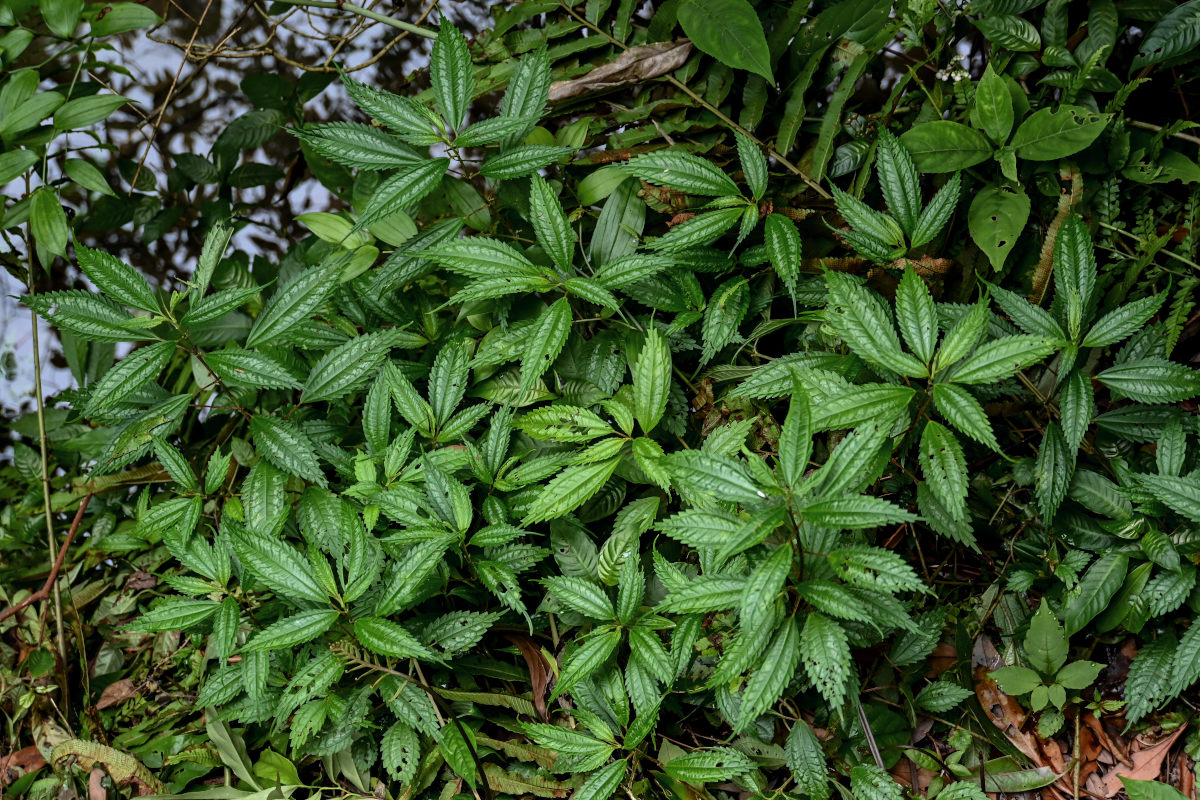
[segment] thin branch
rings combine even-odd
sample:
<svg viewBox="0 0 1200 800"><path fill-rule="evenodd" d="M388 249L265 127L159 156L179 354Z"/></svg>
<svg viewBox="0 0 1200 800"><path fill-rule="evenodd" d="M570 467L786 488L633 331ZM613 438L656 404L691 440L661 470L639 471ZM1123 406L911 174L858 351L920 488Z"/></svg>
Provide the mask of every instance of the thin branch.
<svg viewBox="0 0 1200 800"><path fill-rule="evenodd" d="M34 593L0 613L0 622L32 604L47 599L50 595L51 591L55 584L66 554L74 539L93 494L87 494L82 499L70 527L66 538L58 551L50 572L43 586Z"/></svg>
<svg viewBox="0 0 1200 800"><path fill-rule="evenodd" d="M437 38L437 32L430 29L424 28L348 2L336 2L336 0L279 0L288 5L347 11L358 15L425 38L433 39Z"/></svg>

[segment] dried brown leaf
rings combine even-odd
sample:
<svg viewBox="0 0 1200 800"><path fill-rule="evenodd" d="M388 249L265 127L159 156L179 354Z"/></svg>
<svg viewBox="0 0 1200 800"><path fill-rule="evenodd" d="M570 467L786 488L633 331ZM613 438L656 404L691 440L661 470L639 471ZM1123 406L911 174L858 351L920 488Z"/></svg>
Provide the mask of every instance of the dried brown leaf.
<svg viewBox="0 0 1200 800"><path fill-rule="evenodd" d="M673 42L658 42L630 48L613 61L596 68L578 78L552 83L549 90L549 99L555 102L591 92L601 91L658 77L680 67L687 59L693 45L686 39Z"/></svg>

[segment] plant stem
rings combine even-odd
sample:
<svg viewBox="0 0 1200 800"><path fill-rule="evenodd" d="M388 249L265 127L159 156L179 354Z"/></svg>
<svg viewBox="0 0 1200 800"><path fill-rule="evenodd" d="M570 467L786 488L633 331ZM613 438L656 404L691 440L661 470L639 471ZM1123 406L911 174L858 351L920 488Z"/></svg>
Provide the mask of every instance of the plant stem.
<svg viewBox="0 0 1200 800"><path fill-rule="evenodd" d="M730 128L743 134L756 144L765 149L768 155L789 171L798 177L824 199L832 199L831 195L823 187L773 148L768 145L697 94L684 83L668 73L666 80L689 97L694 102L712 113ZM623 51L628 49L625 44L610 35L602 29L592 24L579 14L564 0L560 0L561 7L582 24L594 32L602 36Z"/></svg>
<svg viewBox="0 0 1200 800"><path fill-rule="evenodd" d="M425 38L433 39L437 38L437 32L429 29L418 26L348 2L336 2L336 0L280 0L289 5L348 11L358 15Z"/></svg>

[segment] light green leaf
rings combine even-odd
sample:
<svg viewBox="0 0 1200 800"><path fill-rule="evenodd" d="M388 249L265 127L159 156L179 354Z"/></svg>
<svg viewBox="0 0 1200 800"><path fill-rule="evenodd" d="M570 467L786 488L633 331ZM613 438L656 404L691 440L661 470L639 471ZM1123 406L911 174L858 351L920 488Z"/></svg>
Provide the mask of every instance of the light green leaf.
<svg viewBox="0 0 1200 800"><path fill-rule="evenodd" d="M993 147L983 134L963 124L947 120L939 120L914 126L900 136L900 142L909 150L918 169L924 172L953 172L973 166L991 157L993 152Z"/></svg>
<svg viewBox="0 0 1200 800"><path fill-rule="evenodd" d="M677 12L679 22L684 32L697 48L729 67L754 72L773 84L771 57L762 24L756 11L746 0L682 0Z"/></svg>
<svg viewBox="0 0 1200 800"><path fill-rule="evenodd" d="M556 266L563 272L570 272L575 244L575 236L564 214L557 198L545 180L540 175L533 175L530 179L530 193L529 197L530 217L538 241Z"/></svg>
<svg viewBox="0 0 1200 800"><path fill-rule="evenodd" d="M1087 147L1102 134L1113 115L1096 113L1080 106L1061 105L1054 108L1043 108L1026 117L1013 135L1011 145L1018 157L1038 161L1050 161L1068 157Z"/></svg>
<svg viewBox="0 0 1200 800"><path fill-rule="evenodd" d="M433 48L430 64L430 76L437 105L450 131L456 130L462 125L473 88L472 67L471 58L466 41L462 34L443 16Z"/></svg>
<svg viewBox="0 0 1200 800"><path fill-rule="evenodd" d="M647 330L644 343L632 370L634 413L643 432L649 434L657 426L665 411L672 377L672 363L670 349L666 339L652 324Z"/></svg>
<svg viewBox="0 0 1200 800"><path fill-rule="evenodd" d="M1024 190L995 186L986 186L975 193L968 212L968 228L972 239L989 260L994 270L1000 270L1024 229L1031 209L1031 202ZM1008 96L1006 87L1003 92Z"/></svg>
<svg viewBox="0 0 1200 800"><path fill-rule="evenodd" d="M330 628L340 613L333 609L314 609L299 612L276 622L257 632L241 650L246 653L291 648L312 640Z"/></svg>
<svg viewBox="0 0 1200 800"><path fill-rule="evenodd" d="M176 342L158 342L133 351L109 370L95 387L83 411L85 416L94 417L100 412L117 404L138 390L149 381L154 380L169 362L176 349Z"/></svg>

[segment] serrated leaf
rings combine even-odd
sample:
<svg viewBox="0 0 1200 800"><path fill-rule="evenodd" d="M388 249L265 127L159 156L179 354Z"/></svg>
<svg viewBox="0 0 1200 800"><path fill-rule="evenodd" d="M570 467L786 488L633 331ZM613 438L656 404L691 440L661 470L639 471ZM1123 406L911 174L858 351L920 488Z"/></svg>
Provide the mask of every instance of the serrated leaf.
<svg viewBox="0 0 1200 800"><path fill-rule="evenodd" d="M702 322L702 338L703 342L702 363L709 361L720 350L736 338L738 329L744 318L749 306L749 289L746 279L733 279L718 287L709 300Z"/></svg>
<svg viewBox="0 0 1200 800"><path fill-rule="evenodd" d="M570 513L596 494L608 480L619 463L620 458L610 458L605 460L568 467L551 480L528 508L522 524L526 525L538 522L544 522Z"/></svg>
<svg viewBox="0 0 1200 800"><path fill-rule="evenodd" d="M922 474L934 495L955 519L965 520L967 516L966 500L969 478L964 453L954 434L937 422L928 421L922 433L919 452Z"/></svg>
<svg viewBox="0 0 1200 800"><path fill-rule="evenodd" d="M572 315L570 306L566 298L561 298L544 310L532 328L521 359L521 378L518 395L523 395L531 389L536 381L546 372L562 350L566 342L571 329Z"/></svg>
<svg viewBox="0 0 1200 800"><path fill-rule="evenodd" d="M802 258L802 242L800 234L794 222L781 214L771 213L764 220L764 239L768 256L778 275L790 293L794 296Z"/></svg>
<svg viewBox="0 0 1200 800"><path fill-rule="evenodd" d="M1142 403L1155 404L1179 402L1200 395L1200 371L1162 358L1149 357L1124 362L1102 371L1095 376L1099 382L1131 399Z"/></svg>
<svg viewBox="0 0 1200 800"><path fill-rule="evenodd" d="M598 620L614 620L616 615L611 599L599 586L582 578L570 577L552 577L543 581L550 592L569 608L587 617Z"/></svg>
<svg viewBox="0 0 1200 800"><path fill-rule="evenodd" d="M242 653L259 652L294 647L312 640L330 628L340 613L333 609L314 609L299 612L274 623L255 634L241 649Z"/></svg>
<svg viewBox="0 0 1200 800"><path fill-rule="evenodd" d="M912 377L923 377L927 372L926 366L912 356L902 351L896 332L879 301L850 276L827 270L825 277L828 293L829 321L839 335L859 357L878 367Z"/></svg>
<svg viewBox="0 0 1200 800"><path fill-rule="evenodd" d="M1106 607L1123 584L1128 567L1128 556L1122 553L1109 553L1099 557L1091 566L1080 581L1077 588L1067 599L1061 612L1061 618L1068 637L1080 631Z"/></svg>
<svg viewBox="0 0 1200 800"><path fill-rule="evenodd" d="M1158 310L1167 296L1161 292L1124 305L1107 313L1096 322L1085 336L1082 343L1083 347L1104 347L1122 341L1141 329Z"/></svg>
<svg viewBox="0 0 1200 800"><path fill-rule="evenodd" d="M312 443L305 434L289 422L262 415L256 415L251 421L251 431L256 447L264 457L283 471L314 483L322 487L326 487L326 481L316 457Z"/></svg>
<svg viewBox="0 0 1200 800"><path fill-rule="evenodd" d="M768 167L766 159L758 145L740 130L735 130L735 137L738 154L744 178L755 200L761 199L767 189L768 173Z"/></svg>
<svg viewBox="0 0 1200 800"><path fill-rule="evenodd" d="M269 535L234 526L230 533L230 540L239 560L260 580L276 594L300 602L306 602L324 605L328 602L328 594L321 584L309 562L293 548L281 540Z"/></svg>
<svg viewBox="0 0 1200 800"><path fill-rule="evenodd" d="M510 179L526 177L572 153L574 148L552 145L521 145L503 153L489 155L480 167L480 174L493 179Z"/></svg>
<svg viewBox="0 0 1200 800"><path fill-rule="evenodd" d="M349 261L349 254L337 253L317 266L309 267L272 294L248 335L245 347L254 348L278 339L313 313L337 287L337 277Z"/></svg>
<svg viewBox="0 0 1200 800"><path fill-rule="evenodd" d="M754 762L741 752L730 747L714 747L693 750L666 763L665 769L670 776L683 782L700 785L713 782L725 781L743 774L755 768Z"/></svg>
<svg viewBox="0 0 1200 800"><path fill-rule="evenodd" d="M159 307L153 291L145 278L136 270L111 254L76 244L76 254L79 267L98 289L114 300L124 305L153 313L159 313Z"/></svg>
<svg viewBox="0 0 1200 800"><path fill-rule="evenodd" d="M547 182L539 175L533 175L530 179L530 219L539 243L558 269L568 273L571 269L575 244L575 236L563 212L558 199L550 188Z"/></svg>
<svg viewBox="0 0 1200 800"><path fill-rule="evenodd" d="M952 709L968 697L972 695L972 691L959 686L947 680L939 680L927 685L922 689L914 700L916 706L921 709L936 714L942 714Z"/></svg>
<svg viewBox="0 0 1200 800"><path fill-rule="evenodd" d="M708 196L738 196L739 192L735 183L724 173L707 160L688 153L660 150L640 155L621 165L620 169L649 183L692 194Z"/></svg>
<svg viewBox="0 0 1200 800"><path fill-rule="evenodd" d="M998 451L999 447L987 415L982 406L966 389L952 384L936 384L932 387L931 394L935 406L945 419L956 428L994 451Z"/></svg>
<svg viewBox="0 0 1200 800"><path fill-rule="evenodd" d="M435 99L449 130L457 130L464 120L467 107L470 102L473 85L471 58L465 37L443 16L435 41L430 62L430 75Z"/></svg>
<svg viewBox="0 0 1200 800"><path fill-rule="evenodd" d="M402 169L419 163L425 157L401 139L373 126L348 121L314 125L294 130L294 134L317 153L340 165L366 170Z"/></svg>
<svg viewBox="0 0 1200 800"><path fill-rule="evenodd" d="M170 360L176 349L176 342L158 342L136 350L123 358L107 372L93 390L87 404L83 410L85 416L91 417L117 404L138 390L147 382L155 379Z"/></svg>
<svg viewBox="0 0 1200 800"><path fill-rule="evenodd" d="M911 237L916 229L917 221L921 212L921 196L918 173L909 153L889 131L881 129L878 140L878 149L876 157L876 168L878 177L890 214L899 224L904 233Z"/></svg>
<svg viewBox="0 0 1200 800"><path fill-rule="evenodd" d="M802 718L794 723L785 743L785 759L800 792L806 793L815 800L828 800L830 792L825 756L820 743L812 729Z"/></svg>
<svg viewBox="0 0 1200 800"><path fill-rule="evenodd" d="M376 617L367 617L354 621L354 636L365 648L380 655L402 659L413 658L430 661L439 661L438 657L404 628L389 620Z"/></svg>
<svg viewBox="0 0 1200 800"><path fill-rule="evenodd" d="M1152 495L1165 505L1193 522L1200 523L1200 482L1194 477L1180 477L1168 475L1139 475L1138 480Z"/></svg>
<svg viewBox="0 0 1200 800"><path fill-rule="evenodd" d="M1023 369L1042 360L1054 351L1053 344L1038 336L1012 336L985 343L976 348L974 352L947 373L946 380L956 383L972 385L992 382L1006 378Z"/></svg>
<svg viewBox="0 0 1200 800"><path fill-rule="evenodd" d="M1051 422L1046 429L1041 446L1038 450L1035 468L1036 488L1039 509L1047 523L1051 521L1065 496L1074 471L1075 453L1068 448L1061 429L1056 423Z"/></svg>
<svg viewBox="0 0 1200 800"><path fill-rule="evenodd" d="M742 693L738 720L734 732L745 731L763 713L770 709L783 693L794 674L800 659L800 636L798 624L794 618L787 618L780 626Z"/></svg>
<svg viewBox="0 0 1200 800"><path fill-rule="evenodd" d="M851 670L851 655L845 632L838 623L819 613L810 613L805 621L800 640L801 659L807 674L821 695L832 708L840 708L844 699Z"/></svg>
<svg viewBox="0 0 1200 800"><path fill-rule="evenodd" d="M380 749L381 763L391 777L402 784L410 784L415 777L420 764L420 741L415 731L403 721L396 721L380 739Z"/></svg>
<svg viewBox="0 0 1200 800"><path fill-rule="evenodd" d="M296 389L302 385L290 368L261 351L237 348L211 352L205 355L205 365L228 386L248 386L257 388Z"/></svg>
<svg viewBox="0 0 1200 800"><path fill-rule="evenodd" d="M671 380L672 359L670 349L666 339L653 325L647 329L645 340L632 370L634 413L643 432L649 434L658 425L666 409Z"/></svg>
<svg viewBox="0 0 1200 800"><path fill-rule="evenodd" d="M924 282L912 268L907 268L899 283L896 294L895 310L898 326L905 341L916 357L926 364L932 360L937 339L938 323L936 308L928 289Z"/></svg>
<svg viewBox="0 0 1200 800"><path fill-rule="evenodd" d="M432 158L400 170L377 186L363 208L359 211L354 230L361 230L394 214L412 208L442 183L442 179L451 163L449 158Z"/></svg>

